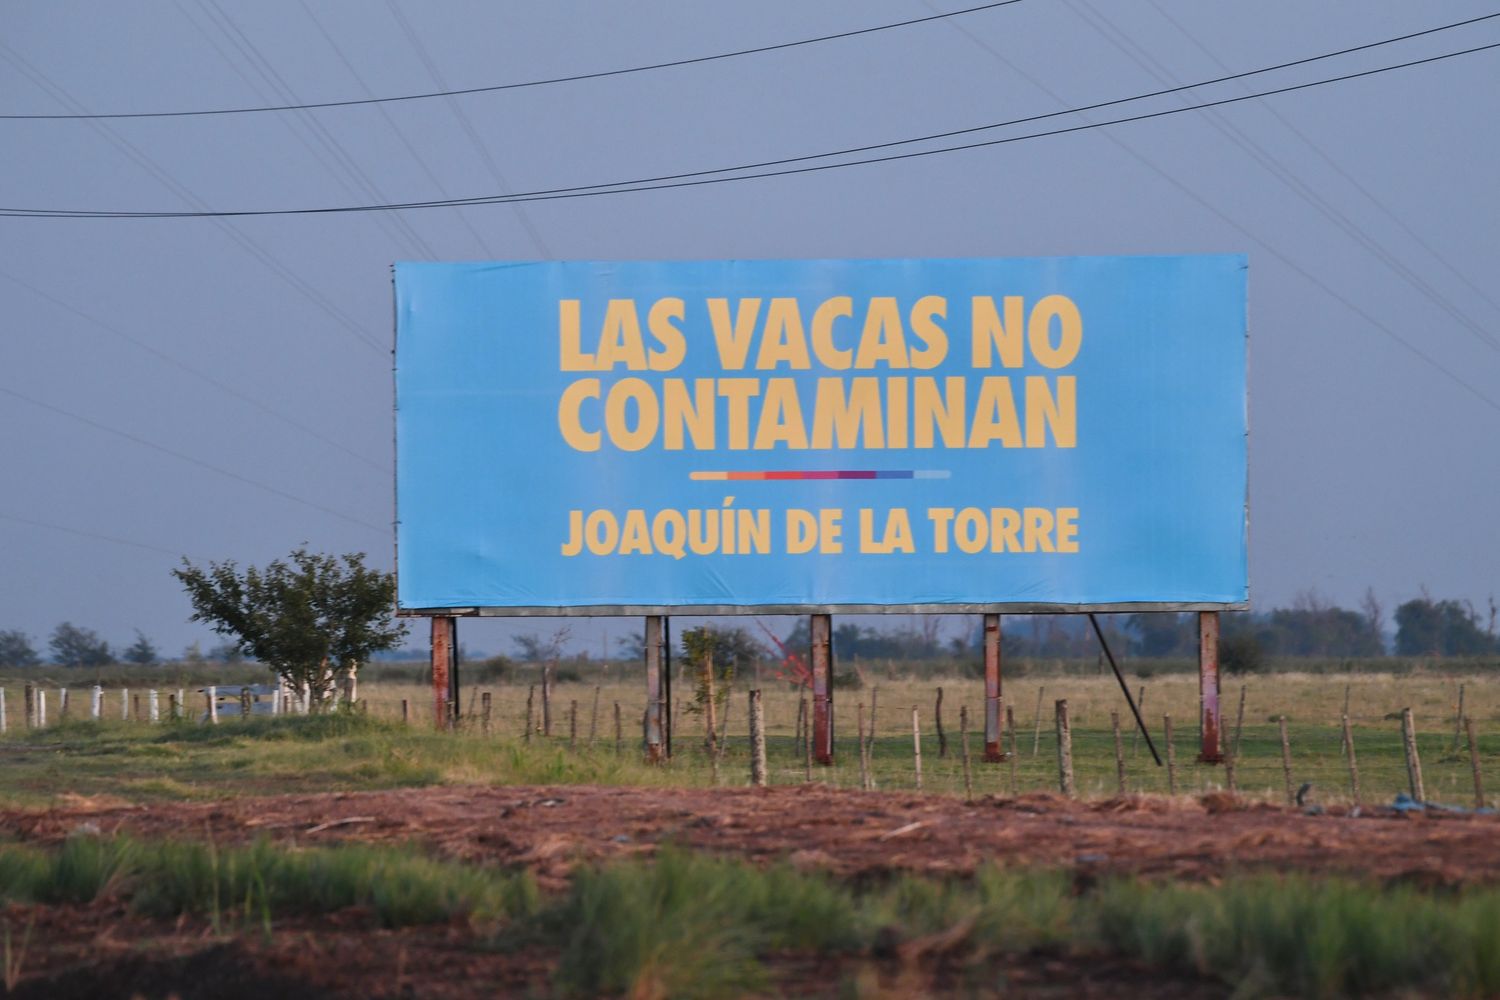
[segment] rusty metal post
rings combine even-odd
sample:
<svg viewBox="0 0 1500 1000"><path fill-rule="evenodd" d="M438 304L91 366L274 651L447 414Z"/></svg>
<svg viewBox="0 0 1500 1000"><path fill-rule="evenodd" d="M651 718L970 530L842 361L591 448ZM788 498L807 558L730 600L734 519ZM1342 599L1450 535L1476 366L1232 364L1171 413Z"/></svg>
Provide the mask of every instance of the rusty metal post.
<svg viewBox="0 0 1500 1000"><path fill-rule="evenodd" d="M996 614L984 614L983 626L985 705L984 728L984 761L989 762L1001 762L1005 755L1002 749L1002 707L1001 616Z"/></svg>
<svg viewBox="0 0 1500 1000"><path fill-rule="evenodd" d="M834 736L831 631L831 616L826 614L810 615L811 657L813 679L813 731L812 754L817 763L828 767L834 763Z"/></svg>
<svg viewBox="0 0 1500 1000"><path fill-rule="evenodd" d="M665 660L665 620L663 616L646 616L644 631L645 641L646 705L646 756L649 763L660 763L667 755L664 717L668 709L665 686L667 668Z"/></svg>
<svg viewBox="0 0 1500 1000"><path fill-rule="evenodd" d="M452 692L450 688L450 672L453 657L454 619L449 616L432 616L431 621L431 670L435 727L439 730L450 729L452 722Z"/></svg>
<svg viewBox="0 0 1500 1000"><path fill-rule="evenodd" d="M1218 611L1198 612L1199 626L1200 737L1200 753L1197 759L1203 763L1220 763L1223 759L1221 744L1222 720L1220 699L1219 646L1220 621Z"/></svg>

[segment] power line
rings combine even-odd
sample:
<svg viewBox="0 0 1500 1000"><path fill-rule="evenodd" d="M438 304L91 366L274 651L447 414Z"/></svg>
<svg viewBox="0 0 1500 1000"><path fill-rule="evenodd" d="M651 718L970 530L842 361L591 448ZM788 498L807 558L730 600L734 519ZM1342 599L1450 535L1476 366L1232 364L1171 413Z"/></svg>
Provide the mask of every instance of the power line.
<svg viewBox="0 0 1500 1000"><path fill-rule="evenodd" d="M385 105L378 103L374 105L386 125L399 141L436 190L448 197L445 185L400 126ZM374 94L363 77L306 0L298 0L306 16L315 26L322 37L365 94L373 98ZM467 214L455 208L454 216L473 238L485 257L492 258L496 256L483 237L477 230Z"/></svg>
<svg viewBox="0 0 1500 1000"><path fill-rule="evenodd" d="M476 128L457 100L448 97L444 103L458 122L497 186L497 191L506 192L511 186ZM440 68L431 56L417 33L394 0L386 0L387 8L433 81L440 87L447 87ZM533 245L544 258L552 256L544 239L524 209L518 206L513 211Z"/></svg>
<svg viewBox="0 0 1500 1000"><path fill-rule="evenodd" d="M383 473L389 473L389 464L369 458L325 435L315 428L265 404L253 396L214 376L199 370L176 357L84 311L6 271L0 269L0 276L20 286L99 329L112 334L141 350L211 386L305 433Z"/></svg>
<svg viewBox="0 0 1500 1000"><path fill-rule="evenodd" d="M302 111L291 117L279 119L310 154L324 166L349 196L383 201L388 199L319 119L310 112ZM297 95L229 14L215 0L201 0L199 7L206 18L237 52L247 65L274 94L285 100L298 101ZM404 240L415 253L428 259L436 259L436 254L401 214L382 213L373 220L398 245ZM235 61L198 22L197 18L179 1L178 9L214 47L224 61L262 100L264 93L237 65ZM293 127L294 122L301 124L306 136Z"/></svg>
<svg viewBox="0 0 1500 1000"><path fill-rule="evenodd" d="M147 439L28 395L12 388L0 385L0 394L7 395L37 407L68 418L150 449L288 500L378 532L386 533L389 529L306 499Z"/></svg>
<svg viewBox="0 0 1500 1000"><path fill-rule="evenodd" d="M219 223L221 231L244 250L252 255L274 274L290 285L355 337L378 354L386 353L382 346L367 335L357 322L340 309L318 290L253 239L228 223ZM206 203L141 150L104 123L89 120L89 125L120 152L187 204L200 211L208 211ZM0 54L38 87L63 106L82 112L82 106L64 89L55 83L0 39Z"/></svg>
<svg viewBox="0 0 1500 1000"><path fill-rule="evenodd" d="M387 97L373 97L335 101L187 111L82 114L0 114L0 120L90 120L214 116L308 110L416 101L463 96L586 81L707 63L851 38L990 10L1022 2L1022 0L1001 0L995 2L927 16L842 32L745 49L623 68L503 84Z"/></svg>
<svg viewBox="0 0 1500 1000"><path fill-rule="evenodd" d="M1500 302L1453 264L1451 260L1393 211L1387 204L1340 164L1318 143L1272 106L1265 107L1269 115L1285 127L1316 155L1346 183L1362 195L1369 204L1393 223L1410 239L1429 254L1472 293L1500 313ZM1223 61L1155 0L1148 0L1152 7L1185 38L1222 70L1227 68Z"/></svg>
<svg viewBox="0 0 1500 1000"><path fill-rule="evenodd" d="M4 513L0 513L0 519L21 524L62 532L85 538L113 543L166 554L175 558L183 556L181 552L155 545L39 520Z"/></svg>
<svg viewBox="0 0 1500 1000"><path fill-rule="evenodd" d="M1434 63L1500 48L1500 41L1448 53L1257 92L1119 118L1015 136L839 162L723 176L708 176L756 169L763 166L837 157L864 150L914 144L959 134L977 132L1111 106L1265 72L1342 53L1333 53L1205 82L1025 118L876 144L749 164L627 180L500 195L389 204L204 212L75 210L10 208L0 207L0 217L111 219L153 219L287 216L411 210L459 206L498 205L672 189L803 174L919 158L1086 131L1159 118L1310 89Z"/></svg>
<svg viewBox="0 0 1500 1000"><path fill-rule="evenodd" d="M1227 214L1211 200L1199 194L1113 132L1104 132L1105 137L1134 159L1280 262L1300 275L1315 287L1472 395L1489 408L1500 412L1500 402L1487 395L1388 325L1299 264L1271 242L1262 239L1249 229ZM965 36L1007 68L1059 103L1063 99L1044 83L1021 69L984 41L954 22L951 27ZM1481 47L1494 48L1500 44Z"/></svg>
<svg viewBox="0 0 1500 1000"><path fill-rule="evenodd" d="M1216 111L1204 116L1207 123L1322 216L1347 237L1367 251L1422 296L1443 311L1484 345L1493 350L1500 350L1500 342L1452 301L1382 245L1359 224L1313 188L1245 131ZM1168 83L1173 79L1169 71L1147 51L1135 42L1105 14L1090 7L1085 0L1061 0L1097 33L1159 82ZM1268 106L1266 110L1275 116L1275 109Z"/></svg>

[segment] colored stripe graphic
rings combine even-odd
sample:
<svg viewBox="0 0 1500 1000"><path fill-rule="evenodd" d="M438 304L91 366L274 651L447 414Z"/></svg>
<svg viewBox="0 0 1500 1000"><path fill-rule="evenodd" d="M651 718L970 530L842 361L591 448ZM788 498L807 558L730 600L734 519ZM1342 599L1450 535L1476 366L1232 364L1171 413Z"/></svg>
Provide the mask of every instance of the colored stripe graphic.
<svg viewBox="0 0 1500 1000"><path fill-rule="evenodd" d="M712 471L700 470L689 473L692 481L739 481L882 480L892 479L903 480L937 480L950 478L950 470L816 470Z"/></svg>

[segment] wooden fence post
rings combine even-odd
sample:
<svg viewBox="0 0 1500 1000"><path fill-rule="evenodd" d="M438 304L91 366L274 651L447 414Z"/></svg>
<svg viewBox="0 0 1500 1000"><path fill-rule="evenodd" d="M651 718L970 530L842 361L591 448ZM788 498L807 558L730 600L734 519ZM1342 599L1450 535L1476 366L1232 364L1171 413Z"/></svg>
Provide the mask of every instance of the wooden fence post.
<svg viewBox="0 0 1500 1000"><path fill-rule="evenodd" d="M1045 690L1045 685L1041 685L1039 689L1037 702L1033 749L1033 757L1037 756L1039 752L1040 736L1042 724L1042 718L1041 714L1043 703L1043 697Z"/></svg>
<svg viewBox="0 0 1500 1000"><path fill-rule="evenodd" d="M409 725L410 719L410 706L409 699L403 698L401 701L401 720L403 725Z"/></svg>
<svg viewBox="0 0 1500 1000"><path fill-rule="evenodd" d="M177 721L179 713L179 703L175 692L169 692L168 697L168 704L169 720L174 722Z"/></svg>
<svg viewBox="0 0 1500 1000"><path fill-rule="evenodd" d="M524 742L528 744L532 742L535 725L535 713L534 709L535 685L529 687L526 705L526 717L524 733Z"/></svg>
<svg viewBox="0 0 1500 1000"><path fill-rule="evenodd" d="M938 752L939 758L946 758L947 748L947 740L942 721L943 688L939 686L936 690L934 725L935 731L938 741Z"/></svg>
<svg viewBox="0 0 1500 1000"><path fill-rule="evenodd" d="M748 701L748 723L751 747L751 784L755 787L763 787L767 785L767 766L763 711L761 690L756 689L749 692Z"/></svg>
<svg viewBox="0 0 1500 1000"><path fill-rule="evenodd" d="M492 692L488 691L484 691L481 695L481 730L484 735L490 735L492 728L492 710L493 706L492 697Z"/></svg>
<svg viewBox="0 0 1500 1000"><path fill-rule="evenodd" d="M569 750L576 750L578 730L577 722L578 704L576 700L570 700L569 719Z"/></svg>
<svg viewBox="0 0 1500 1000"><path fill-rule="evenodd" d="M1164 733L1169 791L1169 795L1175 796L1177 791L1175 746L1173 736L1172 722L1170 714L1165 714L1164 719Z"/></svg>
<svg viewBox="0 0 1500 1000"><path fill-rule="evenodd" d="M1465 716L1464 706L1465 698L1465 685L1461 682L1459 686L1458 697L1452 748L1452 752L1457 753L1459 749L1463 731Z"/></svg>
<svg viewBox="0 0 1500 1000"><path fill-rule="evenodd" d="M1111 717L1117 777L1117 793L1122 796L1126 794L1126 772L1120 723L1119 711L1111 711Z"/></svg>
<svg viewBox="0 0 1500 1000"><path fill-rule="evenodd" d="M1017 740L1013 706L1005 705L1005 711L1006 725L1009 739L1008 743L1009 747L1008 759L1009 767L1009 794L1014 797L1018 792L1018 777L1017 773L1018 761Z"/></svg>
<svg viewBox="0 0 1500 1000"><path fill-rule="evenodd" d="M912 723L915 787L920 791L923 785L922 778L921 736L920 732L919 713L917 706L913 706L911 715Z"/></svg>
<svg viewBox="0 0 1500 1000"><path fill-rule="evenodd" d="M1351 791L1355 805L1361 805L1361 796L1357 760L1349 717L1346 712L1341 718L1343 746L1349 772Z"/></svg>
<svg viewBox="0 0 1500 1000"><path fill-rule="evenodd" d="M614 701L614 720L615 752L617 756L623 753L623 738L622 715L620 702Z"/></svg>
<svg viewBox="0 0 1500 1000"><path fill-rule="evenodd" d="M869 791L869 768L866 750L866 733L865 704L861 701L857 706L857 732L858 738L861 790Z"/></svg>
<svg viewBox="0 0 1500 1000"><path fill-rule="evenodd" d="M1237 710L1236 725L1233 741L1233 755L1238 758L1240 750L1240 743L1243 726L1246 702L1247 685L1241 684Z"/></svg>
<svg viewBox="0 0 1500 1000"><path fill-rule="evenodd" d="M23 686L23 699L25 722L28 729L37 728L36 719L36 691L33 685L28 683Z"/></svg>
<svg viewBox="0 0 1500 1000"><path fill-rule="evenodd" d="M1071 731L1066 698L1055 702L1055 714L1058 743L1058 761L1060 790L1066 797L1076 797L1072 756Z"/></svg>
<svg viewBox="0 0 1500 1000"><path fill-rule="evenodd" d="M591 750L596 744L599 720L599 716L601 689L599 685L596 685L594 694L588 738L588 745Z"/></svg>
<svg viewBox="0 0 1500 1000"><path fill-rule="evenodd" d="M1485 803L1481 773L1479 753L1472 718L1466 716L1464 720L1467 736L1475 794L1475 809L1484 809ZM0 697L0 710L3 710L3 697Z"/></svg>
<svg viewBox="0 0 1500 1000"><path fill-rule="evenodd" d="M969 803L973 802L973 791L971 769L971 762L968 743L968 714L966 705L960 705L960 748L965 790L965 801Z"/></svg>
<svg viewBox="0 0 1500 1000"><path fill-rule="evenodd" d="M1278 721L1283 767L1286 800L1288 805L1295 805L1295 791L1293 786L1291 752L1290 751L1287 723L1285 715L1279 715Z"/></svg>
<svg viewBox="0 0 1500 1000"><path fill-rule="evenodd" d="M1402 711L1402 731L1411 795L1418 803L1426 801L1420 762L1417 746L1412 708L1408 707Z"/></svg>

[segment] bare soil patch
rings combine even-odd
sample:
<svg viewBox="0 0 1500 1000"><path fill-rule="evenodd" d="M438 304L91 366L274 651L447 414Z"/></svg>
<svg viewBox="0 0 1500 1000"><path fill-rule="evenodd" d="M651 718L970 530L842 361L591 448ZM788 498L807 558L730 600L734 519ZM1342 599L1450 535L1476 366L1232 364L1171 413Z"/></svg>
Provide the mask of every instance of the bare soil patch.
<svg viewBox="0 0 1500 1000"><path fill-rule="evenodd" d="M784 860L858 879L901 870L936 876L967 874L986 861L1009 866L1065 866L1100 874L1129 873L1162 878L1213 879L1228 870L1293 870L1366 876L1444 886L1500 882L1500 816L1441 813L1412 814L1381 808L1312 814L1265 804L1245 804L1221 794L1192 798L1135 797L1081 803L1046 794L984 798L969 804L949 797L842 790L814 784L763 789L688 789L573 786L539 787L462 786L369 792L279 796L143 806L75 799L46 810L0 810L0 837L52 844L79 830L144 837L211 838L220 844L265 838L309 844L353 841L419 845L458 859L532 868L544 887L560 885L575 865L650 854L666 843L758 861Z"/></svg>

